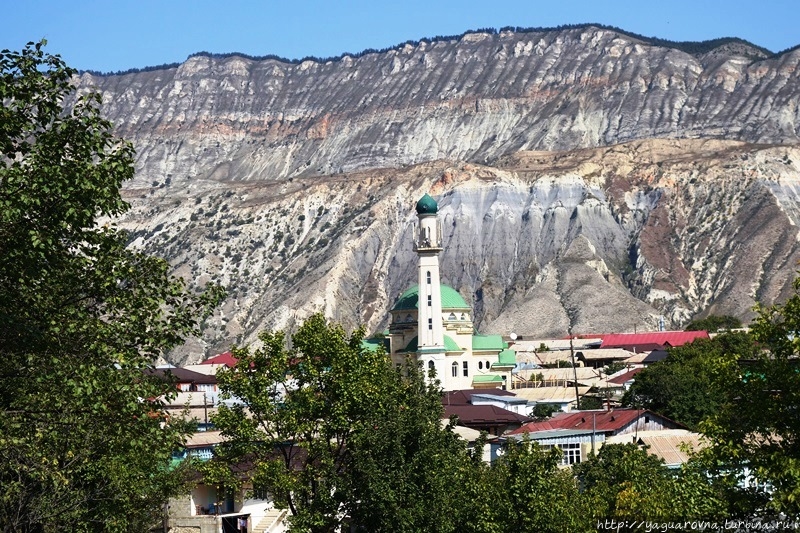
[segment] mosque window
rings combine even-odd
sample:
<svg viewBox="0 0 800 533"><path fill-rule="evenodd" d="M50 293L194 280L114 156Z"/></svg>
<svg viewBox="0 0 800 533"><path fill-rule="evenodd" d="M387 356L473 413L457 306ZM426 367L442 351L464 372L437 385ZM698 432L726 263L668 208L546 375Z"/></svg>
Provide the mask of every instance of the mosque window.
<svg viewBox="0 0 800 533"><path fill-rule="evenodd" d="M426 274L426 278L427 284L431 284L431 280L432 280L431 276L431 272L429 271L427 271Z"/></svg>
<svg viewBox="0 0 800 533"><path fill-rule="evenodd" d="M450 313L448 320L455 321L457 317L456 316L454 313Z"/></svg>
<svg viewBox="0 0 800 533"><path fill-rule="evenodd" d="M461 321L466 320L465 314L463 312L461 315L461 320L463 320Z"/></svg>
<svg viewBox="0 0 800 533"><path fill-rule="evenodd" d="M481 370L483 369L483 363L484 362L480 361L478 363L478 369Z"/></svg>
<svg viewBox="0 0 800 533"><path fill-rule="evenodd" d="M451 366L452 377L457 377L458 373L458 366L457 362L453 362Z"/></svg>
<svg viewBox="0 0 800 533"><path fill-rule="evenodd" d="M405 322L413 322L413 318L411 314L407 314L405 320Z"/></svg>
<svg viewBox="0 0 800 533"><path fill-rule="evenodd" d="M487 369L490 369L490 362L487 360L485 364Z"/></svg>
<svg viewBox="0 0 800 533"><path fill-rule="evenodd" d="M463 361L463 375L464 377L468 377L469 374L468 361Z"/></svg>
<svg viewBox="0 0 800 533"><path fill-rule="evenodd" d="M432 306L432 297L433 296L429 295L427 297L427 306Z"/></svg>
<svg viewBox="0 0 800 533"><path fill-rule="evenodd" d="M429 318L428 321L428 329L431 330L433 329L432 318Z"/></svg>

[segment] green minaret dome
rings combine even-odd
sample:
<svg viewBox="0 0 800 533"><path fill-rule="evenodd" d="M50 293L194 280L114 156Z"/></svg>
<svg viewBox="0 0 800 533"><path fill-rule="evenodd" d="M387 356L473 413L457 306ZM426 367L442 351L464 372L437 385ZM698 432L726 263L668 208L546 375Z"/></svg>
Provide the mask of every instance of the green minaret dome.
<svg viewBox="0 0 800 533"><path fill-rule="evenodd" d="M431 196L426 193L416 204L416 212L419 214L436 214L438 210L438 204Z"/></svg>

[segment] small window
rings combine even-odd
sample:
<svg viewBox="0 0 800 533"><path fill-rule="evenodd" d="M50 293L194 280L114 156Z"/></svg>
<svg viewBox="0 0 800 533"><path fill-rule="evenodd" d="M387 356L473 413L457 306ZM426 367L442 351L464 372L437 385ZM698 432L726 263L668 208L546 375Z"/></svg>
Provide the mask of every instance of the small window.
<svg viewBox="0 0 800 533"><path fill-rule="evenodd" d="M428 362L428 368L431 370L433 370L435 367L434 363L432 360Z"/></svg>
<svg viewBox="0 0 800 533"><path fill-rule="evenodd" d="M427 271L426 276L427 284L431 284L432 280L431 276L431 272L429 271Z"/></svg>
<svg viewBox="0 0 800 533"><path fill-rule="evenodd" d="M435 365L433 361L428 361L428 371L429 375L434 376L436 375Z"/></svg>
<svg viewBox="0 0 800 533"><path fill-rule="evenodd" d="M478 369L481 370L483 369L483 362L479 361L478 364Z"/></svg>
<svg viewBox="0 0 800 533"><path fill-rule="evenodd" d="M490 363L487 359L487 361L485 363L487 369L490 369L491 368Z"/></svg>
<svg viewBox="0 0 800 533"><path fill-rule="evenodd" d="M429 295L427 297L427 306L431 307L432 305L432 297L433 296Z"/></svg>
<svg viewBox="0 0 800 533"><path fill-rule="evenodd" d="M428 321L428 329L431 330L433 329L432 318L429 318Z"/></svg>
<svg viewBox="0 0 800 533"><path fill-rule="evenodd" d="M457 377L458 373L458 366L457 362L453 362L451 366L452 377Z"/></svg>
<svg viewBox="0 0 800 533"><path fill-rule="evenodd" d="M455 321L456 319L456 315L454 313L450 313L448 320Z"/></svg>
<svg viewBox="0 0 800 533"><path fill-rule="evenodd" d="M468 365L468 361L463 361L463 375L464 377L468 377L469 373Z"/></svg>
<svg viewBox="0 0 800 533"><path fill-rule="evenodd" d="M466 320L465 314L463 312L461 315L461 320L463 320L461 321Z"/></svg>

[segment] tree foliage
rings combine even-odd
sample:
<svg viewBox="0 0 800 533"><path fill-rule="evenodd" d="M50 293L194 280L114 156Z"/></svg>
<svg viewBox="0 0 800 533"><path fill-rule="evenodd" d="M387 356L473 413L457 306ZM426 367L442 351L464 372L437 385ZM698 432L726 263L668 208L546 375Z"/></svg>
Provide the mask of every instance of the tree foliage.
<svg viewBox="0 0 800 533"><path fill-rule="evenodd" d="M635 444L604 444L597 456L584 463L577 464L573 468L582 488L586 504L593 520L613 519L636 521L646 520L662 522L721 518L725 516L725 507L710 479L691 462L676 472L670 471L661 460Z"/></svg>
<svg viewBox="0 0 800 533"><path fill-rule="evenodd" d="M685 328L686 331L706 331L710 333L721 331L727 331L743 327L742 326L741 320L735 317L728 315L710 315L704 318L691 321Z"/></svg>
<svg viewBox="0 0 800 533"><path fill-rule="evenodd" d="M99 95L87 94L65 105L75 95L69 81L74 73L59 57L45 53L40 44L29 43L22 52L0 51L0 297L0 523L4 531L140 531L152 523L166 497L177 489L180 479L166 470L172 448L181 442L186 428L166 424L158 397L174 389L170 384L146 377L141 371L187 336L216 295L190 295L180 280L171 276L166 261L126 249L127 235L111 225L98 226L98 219L121 214L127 207L120 194L121 183L133 176L133 150L130 144L117 139L99 112Z"/></svg>
<svg viewBox="0 0 800 533"><path fill-rule="evenodd" d="M657 412L691 428L696 428L703 419L716 413L731 401L730 387L739 377L739 359L754 356L759 350L752 337L742 331L719 335L713 339L699 339L679 347L670 348L668 358L647 367L636 375L636 379L621 401L626 405L645 408Z"/></svg>
<svg viewBox="0 0 800 533"><path fill-rule="evenodd" d="M232 352L239 359L235 368L217 374L223 393L242 400L242 404L221 408L214 422L229 439L219 451L217 460L206 466L206 474L231 483L236 480L225 472L244 459L251 464L254 489L271 493L278 504L289 508L293 531L335 531L346 523L370 531L455 531L460 495L452 490L471 461L464 443L440 423L443 409L439 389L429 384L413 365L406 375L390 367L386 354L363 349L361 330L349 335L339 326L327 322L321 315L314 315L292 336L290 349L282 332L265 332L260 335L261 349L237 348Z"/></svg>
<svg viewBox="0 0 800 533"><path fill-rule="evenodd" d="M503 455L489 473L491 482L488 494L492 494L494 515L491 520L496 532L515 531L560 532L569 533L594 530L584 501L579 492L575 478L567 468L563 470L558 467L563 454L557 447L546 451L538 443L510 440Z"/></svg>
<svg viewBox="0 0 800 533"><path fill-rule="evenodd" d="M728 498L732 505L731 513L746 516L757 514L800 516L800 422L800 366L800 277L794 281L795 293L782 305L756 307L758 316L751 326L752 336L764 349L740 358L739 376L729 385L729 400L700 426L711 441L712 445L707 451L706 458L710 469L718 476L728 480Z"/></svg>

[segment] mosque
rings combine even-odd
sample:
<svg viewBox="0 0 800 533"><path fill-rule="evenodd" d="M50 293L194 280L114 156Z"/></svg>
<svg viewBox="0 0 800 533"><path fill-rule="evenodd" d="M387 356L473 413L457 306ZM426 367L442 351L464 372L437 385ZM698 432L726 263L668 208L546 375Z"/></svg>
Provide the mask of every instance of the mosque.
<svg viewBox="0 0 800 533"><path fill-rule="evenodd" d="M391 318L389 329L389 352L393 363L400 367L410 361L416 361L429 371L433 370L444 391L478 388L511 388L512 370L516 363L516 354L499 335L480 335L475 331L472 319L472 309L455 289L441 283L438 254L442 251L442 229L438 214L438 203L426 193L416 204L418 222L414 245L418 258L418 283L405 291L390 310Z"/></svg>

